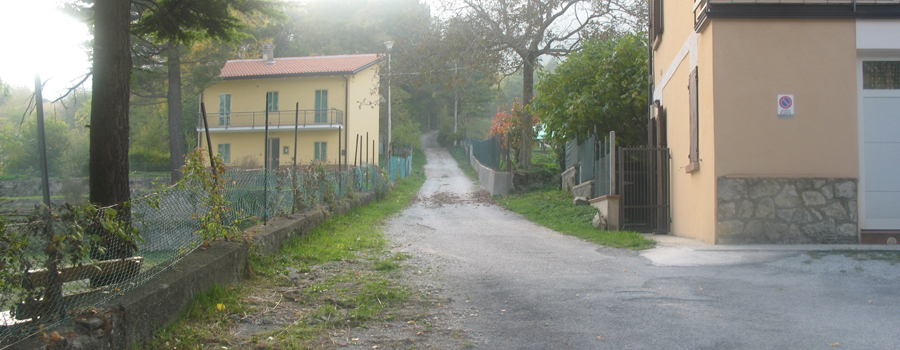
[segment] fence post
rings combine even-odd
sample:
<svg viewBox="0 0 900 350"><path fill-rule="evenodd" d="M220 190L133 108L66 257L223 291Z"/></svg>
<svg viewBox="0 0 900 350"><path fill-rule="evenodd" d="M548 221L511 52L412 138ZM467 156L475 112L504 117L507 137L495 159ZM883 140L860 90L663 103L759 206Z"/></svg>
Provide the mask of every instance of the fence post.
<svg viewBox="0 0 900 350"><path fill-rule="evenodd" d="M616 158L617 153L615 139L615 132L610 130L609 137L609 155L610 153L609 162L610 180L609 185L610 187L609 194L620 194L616 192L616 180L617 156Z"/></svg>

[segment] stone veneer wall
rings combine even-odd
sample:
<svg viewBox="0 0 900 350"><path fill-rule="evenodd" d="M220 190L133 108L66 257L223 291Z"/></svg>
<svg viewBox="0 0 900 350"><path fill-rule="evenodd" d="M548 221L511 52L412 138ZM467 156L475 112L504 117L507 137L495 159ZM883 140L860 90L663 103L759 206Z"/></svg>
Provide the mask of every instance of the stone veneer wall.
<svg viewBox="0 0 900 350"><path fill-rule="evenodd" d="M786 244L817 243L858 243L858 211L857 180L853 178L737 178L719 177L717 183L717 244L781 243Z"/></svg>
<svg viewBox="0 0 900 350"><path fill-rule="evenodd" d="M577 173L577 169L574 165L566 170L561 174L561 186L562 190L571 192L572 188L576 185L575 180Z"/></svg>

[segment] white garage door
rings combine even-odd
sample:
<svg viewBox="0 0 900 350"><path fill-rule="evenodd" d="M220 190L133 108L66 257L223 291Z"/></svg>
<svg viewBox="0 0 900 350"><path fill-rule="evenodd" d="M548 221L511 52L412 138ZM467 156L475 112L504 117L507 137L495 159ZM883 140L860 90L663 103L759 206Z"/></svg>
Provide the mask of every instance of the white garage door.
<svg viewBox="0 0 900 350"><path fill-rule="evenodd" d="M861 214L861 228L871 230L891 230L900 229L900 61L862 61L863 89L861 93L862 131L862 144Z"/></svg>

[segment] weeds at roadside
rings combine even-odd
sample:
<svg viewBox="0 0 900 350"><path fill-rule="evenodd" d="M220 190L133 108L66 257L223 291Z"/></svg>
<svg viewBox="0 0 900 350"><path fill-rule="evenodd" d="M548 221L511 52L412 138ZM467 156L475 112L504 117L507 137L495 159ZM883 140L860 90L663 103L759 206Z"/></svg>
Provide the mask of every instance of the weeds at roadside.
<svg viewBox="0 0 900 350"><path fill-rule="evenodd" d="M478 177L476 172L474 168L470 165L465 149L460 147L451 147L447 149L451 155L456 161L458 165L465 175L469 178L474 181L478 181Z"/></svg>
<svg viewBox="0 0 900 350"><path fill-rule="evenodd" d="M182 317L142 348L147 349L201 349L227 347L262 349L273 348L317 348L351 343L352 339L345 337L353 329L367 328L369 324L418 315L433 304L426 296L414 293L390 272L402 269L401 262L411 257L407 254L392 254L385 250L386 242L381 229L385 219L404 209L424 182L424 155L417 151L414 161L413 176L400 182L384 199L372 205L354 209L346 215L331 218L307 235L290 240L276 257L251 257L251 266L254 276L236 288L215 287L197 297Z"/></svg>
<svg viewBox="0 0 900 350"><path fill-rule="evenodd" d="M828 255L842 255L856 261L883 261L893 265L900 263L900 251L882 251L860 250L833 250L829 251L811 251L807 253L810 259L819 260Z"/></svg>
<svg viewBox="0 0 900 350"><path fill-rule="evenodd" d="M648 249L654 247L656 242L639 233L627 231L599 231L590 224L597 210L590 206L576 206L572 204L572 196L568 192L552 189L544 189L537 191L495 198L496 202L509 210L523 215L529 220L559 232L581 238L594 243L614 248L624 248L636 250Z"/></svg>

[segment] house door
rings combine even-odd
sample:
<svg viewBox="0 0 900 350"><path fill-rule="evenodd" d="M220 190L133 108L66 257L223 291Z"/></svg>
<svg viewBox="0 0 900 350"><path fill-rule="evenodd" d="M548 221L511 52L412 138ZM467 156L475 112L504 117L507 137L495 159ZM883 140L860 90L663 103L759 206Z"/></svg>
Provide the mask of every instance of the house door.
<svg viewBox="0 0 900 350"><path fill-rule="evenodd" d="M280 142L280 138L270 138L268 144L268 158L266 164L267 169L273 170L277 170L280 163L279 160Z"/></svg>
<svg viewBox="0 0 900 350"><path fill-rule="evenodd" d="M900 61L863 60L861 64L862 80L860 98L861 173L860 180L860 222L862 230L900 230L900 182L897 177L900 172L900 109Z"/></svg>

